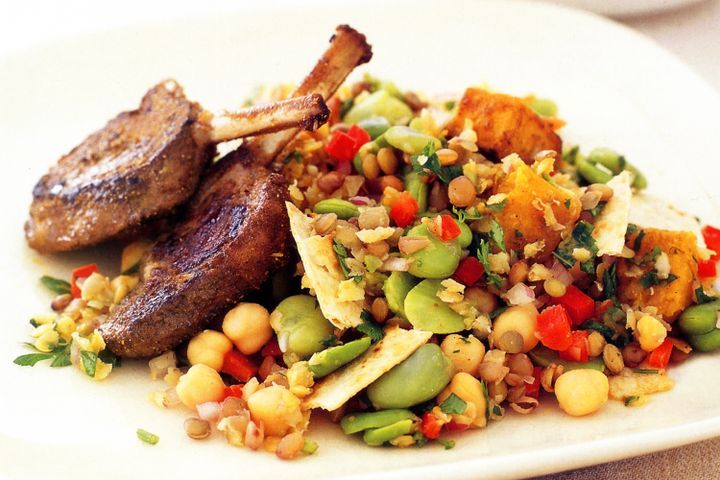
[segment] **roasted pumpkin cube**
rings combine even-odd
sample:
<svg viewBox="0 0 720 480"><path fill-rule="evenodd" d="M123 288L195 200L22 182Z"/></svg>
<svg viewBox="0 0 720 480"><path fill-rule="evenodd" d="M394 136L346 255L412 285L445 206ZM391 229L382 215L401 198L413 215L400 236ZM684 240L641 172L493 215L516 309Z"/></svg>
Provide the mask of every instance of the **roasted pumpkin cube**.
<svg viewBox="0 0 720 480"><path fill-rule="evenodd" d="M578 219L582 208L580 202L572 192L552 184L544 179L527 165L517 162L513 170L496 184L495 193L507 194L507 202L505 207L494 215L504 230L506 245L509 249L523 251L525 245L543 241L541 250L532 258L541 260L551 255L561 240L563 232L572 228Z"/></svg>
<svg viewBox="0 0 720 480"><path fill-rule="evenodd" d="M553 124L537 114L523 99L504 94L492 93L479 88L468 88L460 101L456 116L449 125L449 135L457 135L463 130L466 119L470 119L477 136L477 144L482 151L492 153L499 159L516 152L526 163L532 164L535 153L544 150L554 150L559 154L562 150L562 141L553 128Z"/></svg>
<svg viewBox="0 0 720 480"><path fill-rule="evenodd" d="M694 282L697 277L697 238L692 232L682 231L675 231L647 228L633 235L628 242L628 246L632 248L639 244L634 258L619 260L617 268L619 287L618 296L621 301L637 308L644 306L655 306L666 321L674 321L681 312L693 303ZM656 248L668 255L671 277L667 279L657 279L652 275L655 268L653 261L643 261L646 259L650 260Z"/></svg>

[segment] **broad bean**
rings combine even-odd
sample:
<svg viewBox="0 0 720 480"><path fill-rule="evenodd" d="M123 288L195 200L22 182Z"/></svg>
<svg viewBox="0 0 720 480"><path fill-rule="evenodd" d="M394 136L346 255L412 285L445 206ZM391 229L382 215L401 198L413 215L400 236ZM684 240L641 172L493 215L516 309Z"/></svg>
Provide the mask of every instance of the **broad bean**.
<svg viewBox="0 0 720 480"><path fill-rule="evenodd" d="M404 310L409 322L416 328L439 334L459 332L466 328L463 317L452 309L437 296L437 292L441 287L439 279L428 279L422 281L407 294L404 304Z"/></svg>
<svg viewBox="0 0 720 480"><path fill-rule="evenodd" d="M412 171L405 174L405 188L417 202L419 208L418 212L420 213L424 212L427 208L428 188L428 184L424 182L419 173Z"/></svg>
<svg viewBox="0 0 720 480"><path fill-rule="evenodd" d="M405 126L392 126L384 134L385 139L389 144L405 153L412 155L417 155L421 153L429 143L432 143L436 149L440 149L442 145L438 139Z"/></svg>
<svg viewBox="0 0 720 480"><path fill-rule="evenodd" d="M344 123L353 124L374 117L384 117L390 124L394 125L407 123L413 116L412 111L404 102L395 97L385 90L380 90L369 95L362 101L352 107L343 118Z"/></svg>
<svg viewBox="0 0 720 480"><path fill-rule="evenodd" d="M444 242L434 235L429 232L426 225L422 224L411 229L406 236L422 236L430 239L430 245L422 249L407 256L413 260L409 268L409 273L420 278L446 278L452 275L456 270L460 260L461 248L457 239L448 242Z"/></svg>
<svg viewBox="0 0 720 480"><path fill-rule="evenodd" d="M403 420L412 420L416 418L414 414L410 410L402 409L389 409L373 412L366 412L349 414L343 417L340 423L341 427L345 434L349 435L370 429L378 428L390 425Z"/></svg>
<svg viewBox="0 0 720 480"><path fill-rule="evenodd" d="M321 378L331 373L346 364L350 362L362 354L370 347L371 340L368 336L363 338L349 342L345 344L333 347L314 353L308 362L308 367L315 378Z"/></svg>
<svg viewBox="0 0 720 480"><path fill-rule="evenodd" d="M316 203L314 207L314 212L320 214L335 213L339 219L347 220L351 218L359 216L359 210L357 206L346 200L335 198L327 198L329 199L322 200Z"/></svg>
<svg viewBox="0 0 720 480"><path fill-rule="evenodd" d="M279 304L270 316L270 323L277 336L281 349L285 354L285 358L292 364L294 360L307 358L314 353L325 349L321 342L333 334L333 326L325 318L315 298L307 295L296 295L287 298Z"/></svg>

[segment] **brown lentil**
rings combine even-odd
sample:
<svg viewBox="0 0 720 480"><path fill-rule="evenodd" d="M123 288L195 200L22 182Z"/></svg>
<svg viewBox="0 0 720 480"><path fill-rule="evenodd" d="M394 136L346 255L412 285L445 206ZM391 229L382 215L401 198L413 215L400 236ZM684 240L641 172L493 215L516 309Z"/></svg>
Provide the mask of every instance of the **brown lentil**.
<svg viewBox="0 0 720 480"><path fill-rule="evenodd" d="M386 175L380 178L379 183L381 190L384 191L387 187L391 187L398 191L404 191L405 187L403 181L398 178L397 176L393 175Z"/></svg>
<svg viewBox="0 0 720 480"><path fill-rule="evenodd" d="M588 353L590 357L598 357L604 353L604 349L607 343L603 335L596 331L592 331L589 335L587 340L588 344Z"/></svg>
<svg viewBox="0 0 720 480"><path fill-rule="evenodd" d="M616 375L622 371L624 367L624 363L623 356L620 351L615 345L611 344L606 344L603 350L603 360L606 366L610 372Z"/></svg>
<svg viewBox="0 0 720 480"><path fill-rule="evenodd" d="M554 384L558 377L564 372L564 367L553 363L549 365L549 366L542 370L540 382L541 382L541 385L545 391L550 393L554 392Z"/></svg>
<svg viewBox="0 0 720 480"><path fill-rule="evenodd" d="M419 111L428 105L420 99L417 94L411 91L409 91L404 93L403 97L403 101L415 112Z"/></svg>
<svg viewBox="0 0 720 480"><path fill-rule="evenodd" d="M455 178L448 183L448 195L450 203L457 207L468 207L474 203L476 195L476 189L472 182L468 177L462 175Z"/></svg>
<svg viewBox="0 0 720 480"><path fill-rule="evenodd" d="M526 354L522 353L517 353L519 354L510 355L507 360L507 365L512 373L522 376L532 376L534 367L530 359Z"/></svg>
<svg viewBox="0 0 720 480"><path fill-rule="evenodd" d="M516 262L512 265L508 274L508 279L511 285L514 285L523 282L527 280L529 269L528 265L525 261L521 260Z"/></svg>
<svg viewBox="0 0 720 480"><path fill-rule="evenodd" d="M197 440L206 438L210 435L211 431L210 425L208 421L198 418L194 417L190 417L185 420L184 424L184 428L186 433L188 437Z"/></svg>
<svg viewBox="0 0 720 480"><path fill-rule="evenodd" d="M339 172L335 171L331 171L319 177L317 181L317 185L319 189L325 193L329 194L333 192L342 186L344 179L345 175Z"/></svg>
<svg viewBox="0 0 720 480"><path fill-rule="evenodd" d="M465 299L469 301L479 312L488 314L498 308L498 300L496 296L484 289L479 287L470 287L465 290Z"/></svg>
<svg viewBox="0 0 720 480"><path fill-rule="evenodd" d="M69 305L72 300L72 294L62 294L57 296L52 300L51 305L52 310L58 312L63 310Z"/></svg>
<svg viewBox="0 0 720 480"><path fill-rule="evenodd" d="M431 211L440 212L440 211L448 209L449 205L449 200L446 186L440 182L434 182L430 190L428 197L428 206Z"/></svg>
<svg viewBox="0 0 720 480"><path fill-rule="evenodd" d="M376 155L372 153L367 153L362 159L362 165L363 173L366 178L370 180L374 180L378 178L380 174L380 167Z"/></svg>
<svg viewBox="0 0 720 480"><path fill-rule="evenodd" d="M521 352L524 345L524 339L522 335L518 332L513 330L508 330L495 340L496 346L500 349L508 353L512 353L512 354Z"/></svg>
<svg viewBox="0 0 720 480"><path fill-rule="evenodd" d="M445 148L438 150L435 152L441 165L446 166L450 165L454 165L457 161L459 157L457 152L451 149Z"/></svg>
<svg viewBox="0 0 720 480"><path fill-rule="evenodd" d="M383 173L387 175L391 175L395 173L398 167L398 159L395 152L392 148L381 148L377 154L377 161L379 166Z"/></svg>
<svg viewBox="0 0 720 480"><path fill-rule="evenodd" d="M478 368L478 376L488 384L497 382L503 379L508 372L508 368L501 364L496 362L482 362Z"/></svg>
<svg viewBox="0 0 720 480"><path fill-rule="evenodd" d="M509 388L507 396L507 402L514 403L520 400L525 394L526 387L523 382L522 384Z"/></svg>
<svg viewBox="0 0 720 480"><path fill-rule="evenodd" d="M647 355L645 351L641 349L639 345L635 344L629 344L623 348L622 353L622 357L625 364L626 365L631 368L635 368L644 360Z"/></svg>
<svg viewBox="0 0 720 480"><path fill-rule="evenodd" d="M506 382L509 387L517 387L524 384L524 382L521 376L515 373L510 372L512 373L508 373L504 378L505 383Z"/></svg>
<svg viewBox="0 0 720 480"><path fill-rule="evenodd" d="M376 322L383 323L386 319L389 311L387 303L385 299L381 297L376 297L373 301L371 307L371 313Z"/></svg>

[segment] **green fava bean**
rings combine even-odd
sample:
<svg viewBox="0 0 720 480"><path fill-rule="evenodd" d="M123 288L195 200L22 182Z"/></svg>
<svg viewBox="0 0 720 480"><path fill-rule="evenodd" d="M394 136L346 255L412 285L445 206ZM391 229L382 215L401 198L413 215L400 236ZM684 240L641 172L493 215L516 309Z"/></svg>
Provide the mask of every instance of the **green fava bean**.
<svg viewBox="0 0 720 480"><path fill-rule="evenodd" d="M453 373L452 363L442 352L439 346L435 344L425 344L404 361L383 375L366 389L368 397L376 409L407 408L431 399L438 395L450 381Z"/></svg>
<svg viewBox="0 0 720 480"><path fill-rule="evenodd" d="M596 148L590 152L587 159L590 163L594 164L598 163L604 166L610 170L616 175L620 173L624 170L630 171L634 176L633 187L639 189L643 189L647 187L647 181L643 174L635 167L628 162L624 156L608 148Z"/></svg>
<svg viewBox="0 0 720 480"><path fill-rule="evenodd" d="M273 312L270 318L270 323L278 338L280 345L287 345L284 352L289 359L303 359L325 348L322 342L333 334L334 327L325 318L315 298L308 295L296 295L287 298L280 303Z"/></svg>
<svg viewBox="0 0 720 480"><path fill-rule="evenodd" d="M314 213L322 214L335 213L339 219L347 220L353 217L359 216L359 210L357 206L346 200L335 198L330 198L328 199L322 200L316 203L314 209Z"/></svg>
<svg viewBox="0 0 720 480"><path fill-rule="evenodd" d="M366 412L349 414L343 417L340 423L343 432L348 435L360 432L365 430L378 428L387 426L403 420L413 420L417 417L410 410L402 409L391 409L374 412Z"/></svg>
<svg viewBox="0 0 720 480"><path fill-rule="evenodd" d="M528 354L535 364L541 367L547 367L553 364L558 365L562 365L565 371L580 369L590 369L597 370L601 372L605 371L605 365L602 356L591 359L586 362L579 362L567 361L560 358L557 353L543 346L539 346L528 352Z"/></svg>
<svg viewBox="0 0 720 480"><path fill-rule="evenodd" d="M372 117L362 121L357 124L367 132L373 140L377 138L385 132L390 126L388 120L383 117Z"/></svg>
<svg viewBox="0 0 720 480"><path fill-rule="evenodd" d="M417 203L419 208L418 212L420 213L424 212L427 208L428 184L423 181L419 173L410 171L405 176L405 188L415 200Z"/></svg>
<svg viewBox="0 0 720 480"><path fill-rule="evenodd" d="M612 173L599 169L596 165L581 157L576 158L575 166L579 175L585 179L588 183L606 183L611 180L613 176Z"/></svg>
<svg viewBox="0 0 720 480"><path fill-rule="evenodd" d="M315 378L321 378L331 373L346 364L350 362L362 354L370 347L371 340L368 336L342 345L329 348L313 354L308 363L308 367Z"/></svg>
<svg viewBox="0 0 720 480"><path fill-rule="evenodd" d="M353 106L347 113L343 119L343 123L354 124L373 117L385 117L391 125L405 123L411 119L413 115L412 111L409 106L385 90L379 90Z"/></svg>
<svg viewBox="0 0 720 480"><path fill-rule="evenodd" d="M420 278L446 278L452 275L457 268L460 260L461 248L457 239L448 242L444 242L434 235L429 232L426 225L422 224L409 230L406 236L421 236L430 239L430 245L407 256L413 260L409 268L409 273Z"/></svg>
<svg viewBox="0 0 720 480"><path fill-rule="evenodd" d="M405 299L408 293L417 285L418 281L415 277L405 272L396 271L391 273L383 285L383 289L389 309L395 314L407 320L404 305Z"/></svg>
<svg viewBox="0 0 720 480"><path fill-rule="evenodd" d="M365 431L363 439L366 444L370 446L380 446L387 442L392 440L397 437L411 433L413 429L413 421L408 419L409 420L402 420L387 426Z"/></svg>
<svg viewBox="0 0 720 480"><path fill-rule="evenodd" d="M530 106L538 115L546 117L553 117L557 115L558 108L554 101L544 98L535 98L530 104Z"/></svg>
<svg viewBox="0 0 720 480"><path fill-rule="evenodd" d="M387 142L391 145L410 155L419 155L429 143L433 144L436 150L442 147L440 140L431 136L417 131L409 127L401 126L392 126L383 134Z"/></svg>
<svg viewBox="0 0 720 480"><path fill-rule="evenodd" d="M707 333L699 335L689 335L689 343L697 350L703 352L708 352L720 349L720 329L715 329Z"/></svg>
<svg viewBox="0 0 720 480"><path fill-rule="evenodd" d="M471 230L464 222L456 221L460 229L460 234L457 239L458 242L461 248L467 248L471 244L473 239L473 235Z"/></svg>
<svg viewBox="0 0 720 480"><path fill-rule="evenodd" d="M439 334L459 332L466 328L463 317L453 310L444 302L437 297L437 292L442 288L440 284L441 280L429 279L421 282L408 293L405 299L404 308L408 321L416 328Z"/></svg>
<svg viewBox="0 0 720 480"><path fill-rule="evenodd" d="M715 329L718 319L718 311L720 311L720 300L715 300L708 303L692 306L683 311L678 321L678 325L683 332L689 335L700 335L708 333Z"/></svg>

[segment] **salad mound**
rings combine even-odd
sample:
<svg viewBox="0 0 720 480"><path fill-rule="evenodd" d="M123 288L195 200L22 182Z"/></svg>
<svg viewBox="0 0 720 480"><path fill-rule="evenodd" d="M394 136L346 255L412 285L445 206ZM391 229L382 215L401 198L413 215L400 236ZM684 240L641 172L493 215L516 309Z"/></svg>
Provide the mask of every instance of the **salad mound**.
<svg viewBox="0 0 720 480"><path fill-rule="evenodd" d="M603 147L584 154L577 146L565 148L557 131L564 125L553 102L532 96L523 98L469 87L461 98L429 98L366 75L361 81L343 86L328 102L331 120L317 131L299 133L278 168L289 182L288 215L299 258L292 268L278 273L256 299L248 299L228 312L220 325L197 334L186 346L149 360L151 376L166 385L149 397L157 406L182 409L188 416L184 428L191 439L207 438L215 426L231 445L271 451L284 460L315 452L319 445L306 437L314 408L327 410L345 434L359 437L369 446L420 447L434 441L450 449L463 431L488 428L508 414L530 415L540 403L555 403L571 417L599 412L610 399L640 407L655 393L672 389L669 367L685 360L693 352L720 349L720 300L713 286L720 249L720 230L698 224L646 194L647 178L621 154ZM58 295L52 302L54 314L33 318L33 352L15 359L22 366L50 359L53 366L75 365L96 381L105 378L120 362L107 351L97 329L106 314L136 285L140 261L150 242L131 243L123 252L121 275L111 280L89 265L75 271L70 282L44 277L43 282ZM285 97L287 87L263 90L252 103ZM663 218L664 226L642 216L649 204Z"/></svg>

